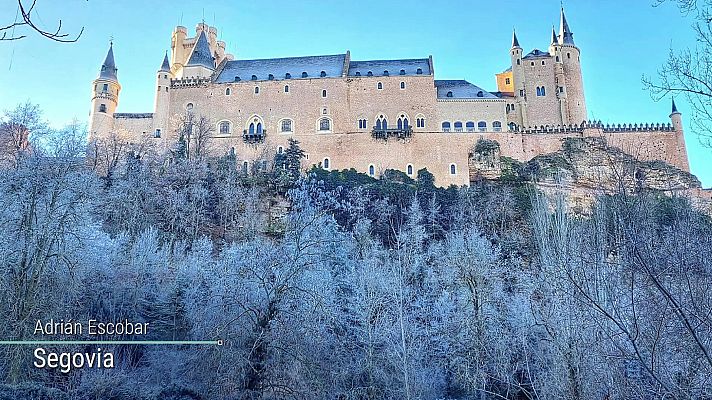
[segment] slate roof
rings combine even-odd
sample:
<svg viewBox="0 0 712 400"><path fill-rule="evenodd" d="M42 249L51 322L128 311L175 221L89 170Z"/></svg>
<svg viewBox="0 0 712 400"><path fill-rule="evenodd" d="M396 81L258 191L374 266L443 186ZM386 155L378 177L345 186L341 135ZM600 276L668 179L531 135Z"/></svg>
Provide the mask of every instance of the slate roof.
<svg viewBox="0 0 712 400"><path fill-rule="evenodd" d="M200 35L193 49L188 61L187 66L204 66L211 69L215 69L215 65L214 61L205 32L201 31Z"/></svg>
<svg viewBox="0 0 712 400"><path fill-rule="evenodd" d="M105 79L114 81L118 82L117 75L117 69L115 65L114 57L113 52L113 43L111 43L107 55L103 64L102 64L99 76L100 79Z"/></svg>
<svg viewBox="0 0 712 400"><path fill-rule="evenodd" d="M570 29L566 19L563 7L561 9L560 31L559 34L559 43L562 44L575 45L574 43L573 34Z"/></svg>
<svg viewBox="0 0 712 400"><path fill-rule="evenodd" d="M166 51L162 65L159 71L164 72L170 72L170 64L167 56L167 52Z"/></svg>
<svg viewBox="0 0 712 400"><path fill-rule="evenodd" d="M437 91L437 99L444 99L453 98L456 99L497 99L498 97L487 91L465 80L434 80ZM450 91L453 96L447 96Z"/></svg>
<svg viewBox="0 0 712 400"><path fill-rule="evenodd" d="M387 70L389 76L401 75L401 70L405 71L402 75L417 75L418 68L422 70L422 75L430 75L429 59L412 59L390 60L351 61L349 67L348 76L368 76L369 71L374 76L385 76Z"/></svg>
<svg viewBox="0 0 712 400"><path fill-rule="evenodd" d="M220 83L234 82L238 76L241 81L250 81L255 74L257 80L268 80L271 73L274 80L281 80L286 79L287 72L291 75L291 79L302 78L303 71L307 73L307 78L321 78L321 72L325 71L325 77L341 77L346 54L337 55L313 56L268 59L250 60L237 60L227 61L215 82Z"/></svg>
<svg viewBox="0 0 712 400"><path fill-rule="evenodd" d="M546 58L551 57L550 53L542 51L538 49L535 49L523 57L523 59L529 59Z"/></svg>

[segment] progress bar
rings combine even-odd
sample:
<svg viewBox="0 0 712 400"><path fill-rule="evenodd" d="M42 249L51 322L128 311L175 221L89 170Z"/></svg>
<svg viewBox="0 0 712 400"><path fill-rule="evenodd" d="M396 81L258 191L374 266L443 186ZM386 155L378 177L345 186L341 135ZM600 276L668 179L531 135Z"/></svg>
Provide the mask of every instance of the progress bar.
<svg viewBox="0 0 712 400"><path fill-rule="evenodd" d="M49 340L19 340L15 341L0 341L0 345L212 345L223 346L223 340L184 341L172 341L150 340L142 341L120 340L113 341L109 340L59 340L55 341Z"/></svg>

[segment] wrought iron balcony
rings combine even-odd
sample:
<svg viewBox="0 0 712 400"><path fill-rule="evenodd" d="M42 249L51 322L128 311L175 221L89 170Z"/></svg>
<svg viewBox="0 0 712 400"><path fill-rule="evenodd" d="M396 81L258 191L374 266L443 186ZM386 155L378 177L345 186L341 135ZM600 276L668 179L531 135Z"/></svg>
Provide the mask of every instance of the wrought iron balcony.
<svg viewBox="0 0 712 400"><path fill-rule="evenodd" d="M403 139L412 137L413 130L411 125L403 128L386 128L386 129L374 127L373 128L371 133L373 138L386 140L390 137L394 137L399 139Z"/></svg>
<svg viewBox="0 0 712 400"><path fill-rule="evenodd" d="M247 143L260 143L264 141L266 134L266 130L262 130L258 132L253 131L249 132L247 131L249 130L243 130L243 140Z"/></svg>

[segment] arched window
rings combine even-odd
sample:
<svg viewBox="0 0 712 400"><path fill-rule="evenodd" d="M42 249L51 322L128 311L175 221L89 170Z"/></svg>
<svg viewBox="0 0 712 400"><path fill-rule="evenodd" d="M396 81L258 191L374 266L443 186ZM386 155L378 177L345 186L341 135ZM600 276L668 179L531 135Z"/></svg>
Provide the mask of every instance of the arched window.
<svg viewBox="0 0 712 400"><path fill-rule="evenodd" d="M223 121L219 123L219 133L222 134L226 135L230 133L230 123L227 121Z"/></svg>
<svg viewBox="0 0 712 400"><path fill-rule="evenodd" d="M509 126L509 130L511 131L515 131L517 130L517 126L516 123L512 122L507 126Z"/></svg>
<svg viewBox="0 0 712 400"><path fill-rule="evenodd" d="M405 89L406 87L406 86L405 82L401 81L403 82L400 82L400 87L401 89Z"/></svg>
<svg viewBox="0 0 712 400"><path fill-rule="evenodd" d="M506 107L506 112L509 113L510 113L511 109L510 108L510 104L507 104Z"/></svg>
<svg viewBox="0 0 712 400"><path fill-rule="evenodd" d="M546 96L546 90L544 86L542 86L541 89L541 96Z"/></svg>
<svg viewBox="0 0 712 400"><path fill-rule="evenodd" d="M281 121L281 132L292 132L292 120L290 119L285 119Z"/></svg>
<svg viewBox="0 0 712 400"><path fill-rule="evenodd" d="M283 154L284 148L283 150L283 146L279 146L277 150L278 155L279 154Z"/></svg>
<svg viewBox="0 0 712 400"><path fill-rule="evenodd" d="M194 107L193 103L188 103L186 106L186 110L188 111L192 111Z"/></svg>
<svg viewBox="0 0 712 400"><path fill-rule="evenodd" d="M257 123L256 132L258 134L262 134L263 132L262 123L260 122Z"/></svg>
<svg viewBox="0 0 712 400"><path fill-rule="evenodd" d="M99 112L105 113L107 109L105 104L100 104L99 108Z"/></svg>
<svg viewBox="0 0 712 400"><path fill-rule="evenodd" d="M403 114L401 114L397 120L397 124L398 130L409 130L409 122L407 117Z"/></svg>
<svg viewBox="0 0 712 400"><path fill-rule="evenodd" d="M378 82L377 85L377 89L382 90L383 88L382 82Z"/></svg>
<svg viewBox="0 0 712 400"><path fill-rule="evenodd" d="M362 118L358 120L358 125L359 129L367 129L367 120Z"/></svg>
<svg viewBox="0 0 712 400"><path fill-rule="evenodd" d="M252 135L255 133L255 123L253 122L249 124L248 132L251 136Z"/></svg>
<svg viewBox="0 0 712 400"><path fill-rule="evenodd" d="M487 129L487 123L484 121L479 121L478 124L478 130L482 132L485 132Z"/></svg>
<svg viewBox="0 0 712 400"><path fill-rule="evenodd" d="M408 164L406 170L407 175L412 176L413 174L413 166L410 164Z"/></svg>
<svg viewBox="0 0 712 400"><path fill-rule="evenodd" d="M380 115L376 120L376 130L386 130L388 125L387 120L384 115Z"/></svg>
<svg viewBox="0 0 712 400"><path fill-rule="evenodd" d="M286 73L285 75L285 79L291 79L291 75L290 73Z"/></svg>
<svg viewBox="0 0 712 400"><path fill-rule="evenodd" d="M446 121L442 123L442 131L445 132L450 132L451 126L450 122Z"/></svg>
<svg viewBox="0 0 712 400"><path fill-rule="evenodd" d="M308 76L307 72L305 71L303 71L301 77L303 78L307 78Z"/></svg>
<svg viewBox="0 0 712 400"><path fill-rule="evenodd" d="M456 175L457 173L457 169L456 164L450 164L450 174L452 175Z"/></svg>
<svg viewBox="0 0 712 400"><path fill-rule="evenodd" d="M454 131L457 132L463 132L463 126L462 122L458 121L454 123Z"/></svg>
<svg viewBox="0 0 712 400"><path fill-rule="evenodd" d="M254 89L254 94L259 94L259 87L256 86Z"/></svg>
<svg viewBox="0 0 712 400"><path fill-rule="evenodd" d="M287 93L289 92L289 85L285 85L284 88L284 92Z"/></svg>
<svg viewBox="0 0 712 400"><path fill-rule="evenodd" d="M406 73L407 72L403 69L400 70L400 75L405 75Z"/></svg>
<svg viewBox="0 0 712 400"><path fill-rule="evenodd" d="M327 90L325 89L323 90L322 91L322 97L325 98L327 97Z"/></svg>
<svg viewBox="0 0 712 400"><path fill-rule="evenodd" d="M446 95L446 97L451 98L453 97L453 93L452 91L448 91Z"/></svg>
<svg viewBox="0 0 712 400"><path fill-rule="evenodd" d="M249 165L248 161L244 161L242 167L242 172L245 174L247 174L249 170Z"/></svg>
<svg viewBox="0 0 712 400"><path fill-rule="evenodd" d="M517 65L520 65L521 63L520 59L517 59Z"/></svg>
<svg viewBox="0 0 712 400"><path fill-rule="evenodd" d="M323 168L327 170L330 169L330 159L328 158L324 158L323 163Z"/></svg>
<svg viewBox="0 0 712 400"><path fill-rule="evenodd" d="M471 121L467 121L469 122L466 122L466 131L469 132L474 132L475 130L475 123Z"/></svg>
<svg viewBox="0 0 712 400"><path fill-rule="evenodd" d="M492 125L495 132L501 132L502 130L502 123L499 121L494 121Z"/></svg>
<svg viewBox="0 0 712 400"><path fill-rule="evenodd" d="M368 174L373 177L374 175L375 177L375 166L373 165L369 165L368 170Z"/></svg>
<svg viewBox="0 0 712 400"><path fill-rule="evenodd" d="M326 73L325 71L321 71L320 74L321 77L326 77Z"/></svg>
<svg viewBox="0 0 712 400"><path fill-rule="evenodd" d="M425 119L422 115L416 117L416 127L419 128L424 128L425 126Z"/></svg>
<svg viewBox="0 0 712 400"><path fill-rule="evenodd" d="M329 131L331 128L330 120L327 118L321 118L319 121L319 130L322 131Z"/></svg>
<svg viewBox="0 0 712 400"><path fill-rule="evenodd" d="M231 95L231 88L227 87L229 88L226 88L225 93L225 95L229 95L227 96Z"/></svg>

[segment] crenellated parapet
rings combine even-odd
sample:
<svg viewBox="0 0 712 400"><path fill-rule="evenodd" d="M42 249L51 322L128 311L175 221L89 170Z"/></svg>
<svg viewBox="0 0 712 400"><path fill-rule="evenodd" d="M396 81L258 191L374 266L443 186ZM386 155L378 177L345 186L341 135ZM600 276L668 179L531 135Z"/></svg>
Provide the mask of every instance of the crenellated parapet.
<svg viewBox="0 0 712 400"><path fill-rule="evenodd" d="M211 83L211 78L207 77L187 77L185 78L171 79L170 81L171 89L191 88L206 87Z"/></svg>
<svg viewBox="0 0 712 400"><path fill-rule="evenodd" d="M533 134L562 133L580 133L587 129L598 129L606 133L627 132L675 132L676 130L673 124L669 123L611 124L604 124L600 121L584 121L579 125L575 124L567 125L559 125L551 126L547 125L528 127L524 128L516 127L513 131L518 133Z"/></svg>

